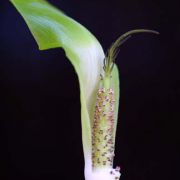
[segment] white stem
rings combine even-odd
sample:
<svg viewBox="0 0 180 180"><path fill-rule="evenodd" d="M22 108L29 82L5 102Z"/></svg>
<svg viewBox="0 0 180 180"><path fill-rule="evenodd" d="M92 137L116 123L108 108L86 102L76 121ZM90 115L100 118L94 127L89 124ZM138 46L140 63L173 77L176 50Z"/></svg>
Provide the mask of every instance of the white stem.
<svg viewBox="0 0 180 180"><path fill-rule="evenodd" d="M87 170L86 168L85 175L85 180L119 180L120 178L120 174L121 176L120 172L115 169L109 168L101 168L103 169L99 169L95 171L90 170L92 169Z"/></svg>

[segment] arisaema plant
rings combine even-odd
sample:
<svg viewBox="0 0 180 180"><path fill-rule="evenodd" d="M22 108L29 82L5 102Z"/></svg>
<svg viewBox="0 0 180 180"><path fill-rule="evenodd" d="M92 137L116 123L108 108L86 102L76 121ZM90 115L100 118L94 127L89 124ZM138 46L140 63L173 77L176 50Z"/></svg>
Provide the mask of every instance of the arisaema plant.
<svg viewBox="0 0 180 180"><path fill-rule="evenodd" d="M38 45L40 50L43 50L60 47L64 49L66 55L74 67L78 76L80 88L81 112L82 134L82 139L85 164L85 180L118 180L120 177L120 167L113 168L114 151L118 111L119 97L119 78L118 69L115 63L115 59L118 53L119 46L133 34L143 32L153 33L158 34L158 32L150 30L141 29L129 31L118 38L111 46L105 55L101 46L97 39L83 26L44 0L10 0L22 16L27 24Z"/></svg>

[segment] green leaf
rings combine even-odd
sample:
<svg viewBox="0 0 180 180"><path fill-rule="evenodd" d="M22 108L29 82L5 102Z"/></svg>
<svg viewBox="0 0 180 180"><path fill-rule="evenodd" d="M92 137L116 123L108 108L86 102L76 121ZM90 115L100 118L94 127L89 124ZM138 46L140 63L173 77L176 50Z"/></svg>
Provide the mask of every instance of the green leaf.
<svg viewBox="0 0 180 180"><path fill-rule="evenodd" d="M103 50L101 46L95 37L85 28L80 24L44 0L10 0L22 16L27 24L38 45L40 50L60 47L65 50L66 55L74 67L78 76L80 87L81 109L82 137L85 162L85 173L88 180L88 174L91 173L92 167L91 157L92 143L91 139L92 131L92 123L94 114L94 110L96 99L96 94L99 86L100 78L100 74L103 74L103 61L105 56ZM116 104L115 117L115 124L117 124L117 119L119 96L119 80L117 67L114 67L112 74L112 85L115 91Z"/></svg>

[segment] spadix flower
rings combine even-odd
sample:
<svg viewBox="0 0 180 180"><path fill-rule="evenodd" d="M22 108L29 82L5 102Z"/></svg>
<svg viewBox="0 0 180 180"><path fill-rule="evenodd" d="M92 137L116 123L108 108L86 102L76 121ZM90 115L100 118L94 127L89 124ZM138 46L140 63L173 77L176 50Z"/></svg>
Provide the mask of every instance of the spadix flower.
<svg viewBox="0 0 180 180"><path fill-rule="evenodd" d="M74 67L78 76L80 87L81 111L82 137L85 165L85 180L114 180L120 178L120 167L113 168L115 137L116 132L119 97L119 78L117 66L115 65L114 61L117 55L117 48L128 38L134 33L145 32L157 33L158 32L147 30L134 30L124 34L114 42L108 51L106 57L101 46L97 39L83 26L69 17L59 10L54 7L44 0L11 0L11 1L23 17L26 22L38 45L40 50L43 50L60 47L65 50L66 55Z"/></svg>

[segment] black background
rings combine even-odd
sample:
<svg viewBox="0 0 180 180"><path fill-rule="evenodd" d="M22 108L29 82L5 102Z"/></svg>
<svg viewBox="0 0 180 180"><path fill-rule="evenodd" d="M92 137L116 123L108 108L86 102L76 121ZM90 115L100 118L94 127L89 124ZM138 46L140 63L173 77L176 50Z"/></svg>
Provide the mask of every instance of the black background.
<svg viewBox="0 0 180 180"><path fill-rule="evenodd" d="M179 164L179 152L180 128L178 124L179 118L179 105L178 96L180 89L180 60L177 55L180 51L180 15L179 11L180 7L177 2L173 1L114 0L63 0L51 0L51 2L89 29L99 39L105 51L117 37L126 31L137 28L145 28L158 30L160 35L143 34L134 36L122 46L116 62L120 70L121 90L119 121L117 131L115 165L120 165L122 174L121 180L178 180ZM7 179L11 180L18 179L34 180L47 179L51 180L61 179L65 180L76 179L84 179L83 171L84 165L81 138L80 109L78 81L73 68L67 59L62 49L55 49L44 51L39 51L33 38L23 20L9 1L1 0L0 5L0 128L0 165L0 179Z"/></svg>

